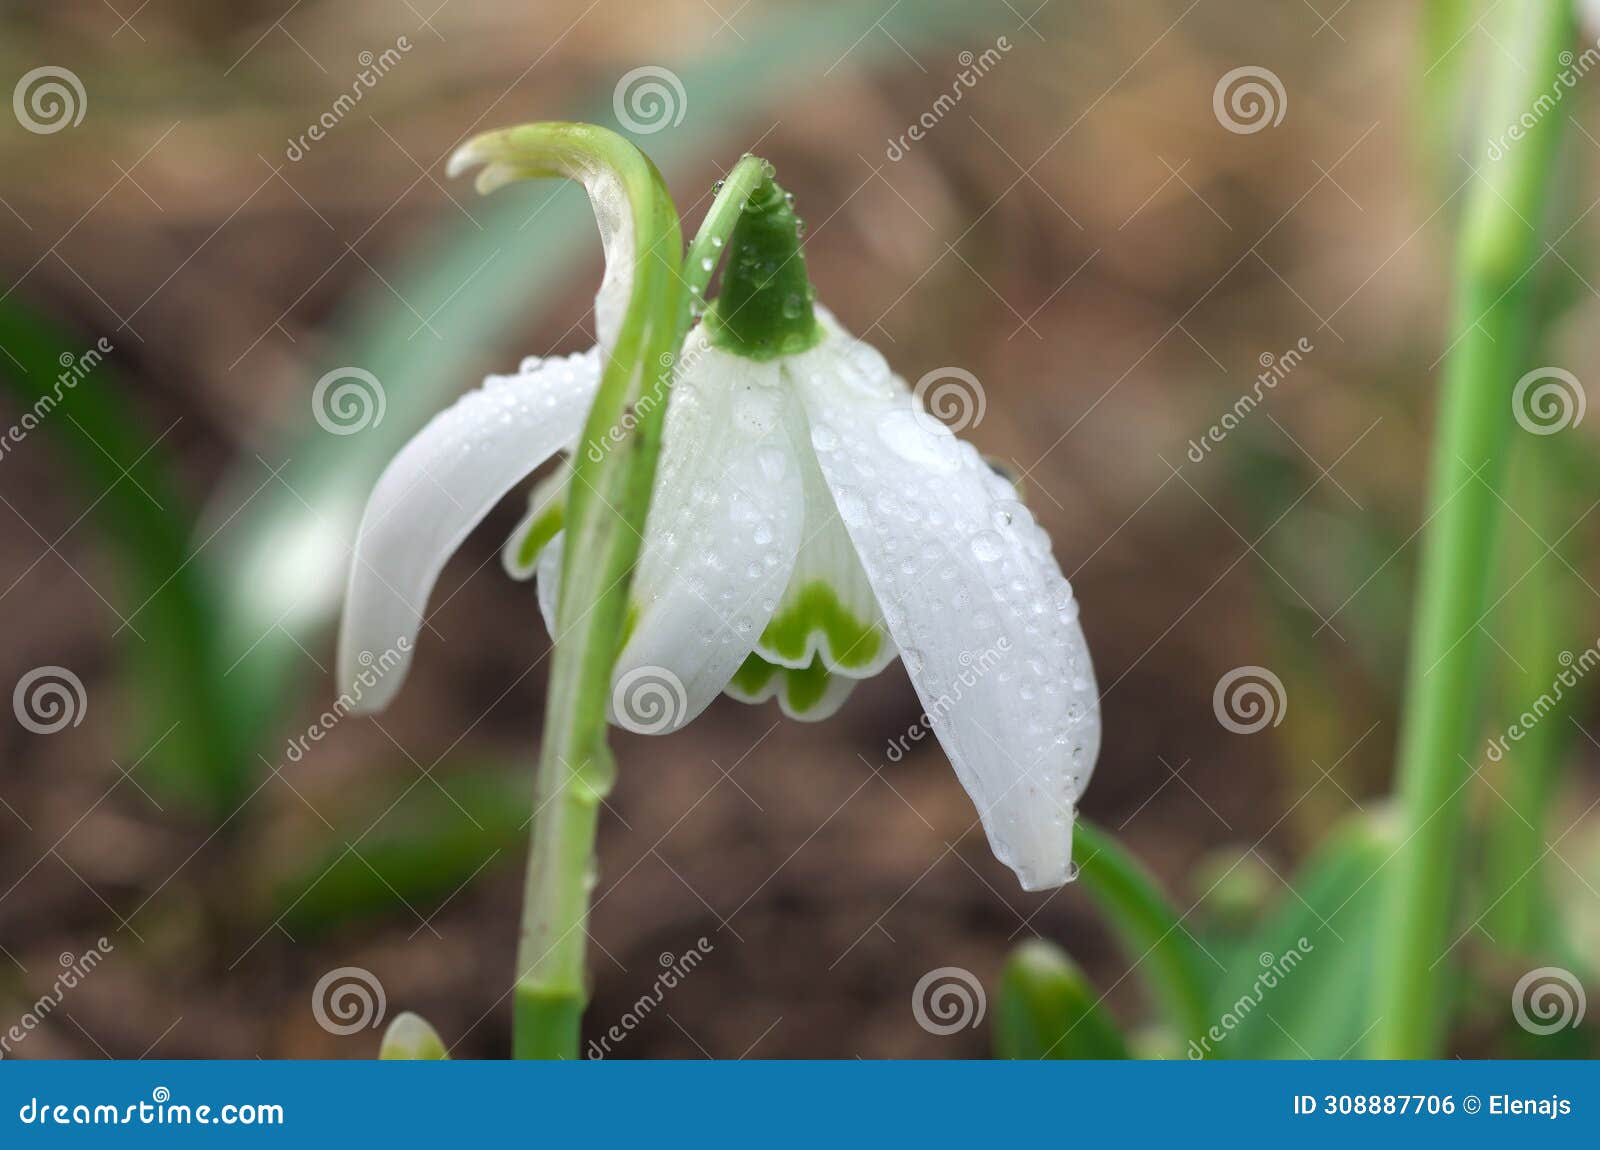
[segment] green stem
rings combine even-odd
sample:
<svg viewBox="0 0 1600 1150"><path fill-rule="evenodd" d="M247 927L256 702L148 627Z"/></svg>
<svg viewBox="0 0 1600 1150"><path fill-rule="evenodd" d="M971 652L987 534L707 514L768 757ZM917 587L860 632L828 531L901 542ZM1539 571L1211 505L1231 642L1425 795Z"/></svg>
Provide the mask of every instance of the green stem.
<svg viewBox="0 0 1600 1150"><path fill-rule="evenodd" d="M1394 860L1380 941L1374 1050L1382 1058L1436 1057L1442 1045L1449 937L1456 892L1465 791L1482 695L1482 653L1478 635L1492 572L1513 385L1523 373L1532 311L1529 271L1538 254L1540 221L1563 111L1554 75L1574 27L1570 0L1549 3L1501 7L1494 35L1502 50L1491 54L1491 87L1481 140L1497 139L1528 113L1536 122L1507 146L1491 150L1469 193L1458 254L1455 314L1435 443L1430 492L1432 512L1423 551L1397 765L1405 835Z"/></svg>
<svg viewBox="0 0 1600 1150"><path fill-rule="evenodd" d="M1507 592L1501 617L1511 624L1506 640L1514 666L1506 672L1494 721L1506 726L1522 722L1520 716L1555 696L1559 700L1514 742L1505 743L1498 795L1489 795L1486 820L1485 915L1488 932L1500 947L1513 953L1532 953L1541 935L1539 917L1545 911L1543 866L1550 805L1572 729L1566 721L1578 690L1559 681L1564 674L1572 683L1581 672L1567 669L1574 653L1564 650L1574 621L1570 605L1571 586L1564 572L1566 541L1560 537L1572 515L1555 444L1528 437L1518 444L1511 464L1513 503L1527 523L1501 570L1514 582ZM1549 553L1545 540L1554 540L1555 553Z"/></svg>
<svg viewBox="0 0 1600 1150"><path fill-rule="evenodd" d="M1152 987L1181 1040L1199 1039L1211 1024L1208 990L1200 950L1152 876L1108 834L1080 818L1074 829L1073 856L1082 882L1107 916L1126 949Z"/></svg>
<svg viewBox="0 0 1600 1150"><path fill-rule="evenodd" d="M611 444L608 452L575 451L565 519L566 542L543 745L536 781L530 862L525 889L514 995L513 1054L524 1059L576 1059L587 992L585 962L589 898L595 879L595 841L600 808L615 778L615 764L606 743L607 707L615 658L623 637L631 575L640 550L656 468L672 370L691 320L691 299L703 295L717 262L715 255L736 227L744 201L769 177L770 167L754 157L744 157L725 182L685 260L678 217L658 171L634 145L611 131L584 124L535 124L478 137L462 150L465 160L489 164L485 177L491 187L510 179L557 176L621 186L627 202L635 245L631 293L584 432L584 442Z"/></svg>
<svg viewBox="0 0 1600 1150"><path fill-rule="evenodd" d="M682 245L679 221L660 173L634 145L609 130L578 124L533 124L480 136L464 147L457 162L488 164L479 186L491 188L516 178L564 177L583 181L597 199L624 195L634 247L630 294L584 432L586 442L613 444L609 452L573 452L573 476L566 515L566 547L542 750L536 780L530 863L526 880L513 1007L513 1051L517 1058L576 1059L586 1001L585 944L599 810L616 772L605 738L611 673L623 630L629 579L639 551L659 447L665 403L640 404L648 387L662 385L664 368L677 354L689 319L688 296L679 273Z"/></svg>

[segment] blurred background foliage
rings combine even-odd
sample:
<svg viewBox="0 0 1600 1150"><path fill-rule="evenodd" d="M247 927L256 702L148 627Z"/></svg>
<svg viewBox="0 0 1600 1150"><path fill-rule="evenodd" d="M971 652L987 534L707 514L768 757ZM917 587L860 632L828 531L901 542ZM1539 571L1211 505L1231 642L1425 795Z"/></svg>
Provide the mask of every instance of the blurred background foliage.
<svg viewBox="0 0 1600 1150"><path fill-rule="evenodd" d="M529 589L500 578L495 552L522 509L508 500L445 571L401 706L291 753L334 696L328 670L348 540L371 482L394 449L451 396L524 355L585 347L599 254L580 193L534 186L484 202L442 176L442 158L471 131L536 118L615 120L613 85L643 63L672 68L687 98L680 124L643 137L692 228L717 177L747 149L771 158L811 225L806 251L821 298L910 378L957 364L983 381L988 414L968 437L1017 469L1077 591L1105 697L1106 747L1086 804L1082 883L1056 895L1022 895L991 855L936 745L885 755L920 709L898 668L861 687L835 722L812 728L726 701L673 739L615 738L623 771L602 832L590 1023L601 1030L628 1010L666 960L709 938L712 952L619 1056L950 1056L1185 1056L1184 1037L1223 1016L1272 960L1310 939L1307 958L1218 1049L1229 1057L1345 1056L1364 1040L1376 902L1394 839L1385 810L1454 228L1472 155L1473 76L1490 44L1470 3L1344 6L1093 2L728 3L358 3L65 2L8 4L0 60L7 86L42 63L72 68L86 86L83 122L42 136L0 117L0 423L20 420L68 357L108 338L108 360L0 462L5 686L41 664L68 667L87 687L84 721L55 735L0 729L0 1023L35 1001L65 954L109 935L116 953L19 1052L27 1056L371 1056L377 1036L335 1037L317 1026L307 1000L324 972L354 964L380 976L392 1008L421 1011L460 1057L500 1055L547 644ZM1534 1040L1510 1023L1509 989L1528 968L1557 963L1591 978L1600 928L1595 715L1588 691L1473 782L1472 893L1448 967L1463 966L1453 1050L1468 1054L1594 1054L1594 1029ZM1595 635L1592 422L1517 462L1497 609L1484 623L1496 667L1485 732L1503 729ZM1597 329L1590 246L1596 94L1577 89L1541 281L1546 357L1582 373ZM907 999L924 971L970 969L991 987L986 1027L941 1037L915 1026ZM1224 131L1210 105L1217 77L1242 63L1270 67L1286 83L1284 122L1254 135ZM1276 672L1289 700L1277 725L1243 736L1217 723L1211 693L1223 673L1252 664ZM332 436L312 419L312 385L343 365L383 381L385 417L357 435ZM322 142L291 148L374 55L406 38L410 48ZM1224 441L1190 454L1263 368L1303 340L1312 349ZM889 146L1000 36L1002 58L914 147Z"/></svg>

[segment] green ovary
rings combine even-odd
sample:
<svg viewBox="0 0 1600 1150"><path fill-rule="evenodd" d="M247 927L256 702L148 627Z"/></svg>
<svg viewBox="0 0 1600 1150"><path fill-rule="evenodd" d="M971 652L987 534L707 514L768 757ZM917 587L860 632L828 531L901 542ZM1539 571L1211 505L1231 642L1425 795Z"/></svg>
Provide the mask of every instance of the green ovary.
<svg viewBox="0 0 1600 1150"><path fill-rule="evenodd" d="M552 501L550 506L529 524L517 543L516 564L522 571L531 569L542 551L563 527L565 504L564 498Z"/></svg>
<svg viewBox="0 0 1600 1150"><path fill-rule="evenodd" d="M761 637L762 645L783 659L798 660L805 656L810 634L818 630L825 636L835 665L842 668L857 669L869 665L878 654L883 642L882 634L876 625L860 619L844 605L828 582L817 580L806 584L790 604L773 617ZM811 667L801 673L810 674Z"/></svg>

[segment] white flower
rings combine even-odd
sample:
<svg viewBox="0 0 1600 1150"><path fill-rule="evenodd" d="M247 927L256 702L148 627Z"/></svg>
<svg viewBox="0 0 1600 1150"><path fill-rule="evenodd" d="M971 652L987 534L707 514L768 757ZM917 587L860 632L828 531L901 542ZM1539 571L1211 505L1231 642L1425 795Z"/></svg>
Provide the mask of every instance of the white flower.
<svg viewBox="0 0 1600 1150"><path fill-rule="evenodd" d="M821 339L800 353L757 361L715 346L704 323L690 333L676 369L644 541L632 584L626 638L615 669L612 720L631 728L621 687L653 676L673 686L647 725L651 732L682 727L723 692L752 703L776 697L785 714L813 720L834 713L858 680L878 673L899 654L936 734L981 817L994 851L1031 891L1069 880L1073 817L1099 750L1097 689L1073 594L1033 516L975 450L929 416L879 354L818 309ZM524 362L518 375L494 377L429 423L380 477L363 519L351 574L339 661L343 683L361 673L364 653L402 651L400 664L363 692L363 708L382 708L398 690L434 579L467 534L511 488L558 452L606 452L609 443L577 443L598 382L601 352ZM529 515L507 543L506 566L516 576L538 575L540 609L552 624L560 571L563 468L536 488ZM615 291L619 260L609 241L606 292Z"/></svg>

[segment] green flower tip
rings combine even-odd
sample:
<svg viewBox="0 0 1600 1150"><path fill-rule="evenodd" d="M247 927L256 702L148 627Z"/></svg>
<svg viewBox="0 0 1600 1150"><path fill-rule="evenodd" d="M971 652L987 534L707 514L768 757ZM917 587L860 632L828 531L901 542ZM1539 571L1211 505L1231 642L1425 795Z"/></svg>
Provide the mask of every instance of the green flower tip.
<svg viewBox="0 0 1600 1150"><path fill-rule="evenodd" d="M719 296L704 316L710 343L729 352L760 361L803 352L818 343L822 334L814 314L815 291L809 281L801 242L805 227L793 209L793 197L768 176L749 197L730 238Z"/></svg>
<svg viewBox="0 0 1600 1150"><path fill-rule="evenodd" d="M440 1036L428 1022L415 1013L403 1011L392 1020L383 1037L379 1054L380 1060L448 1060L449 1056Z"/></svg>

